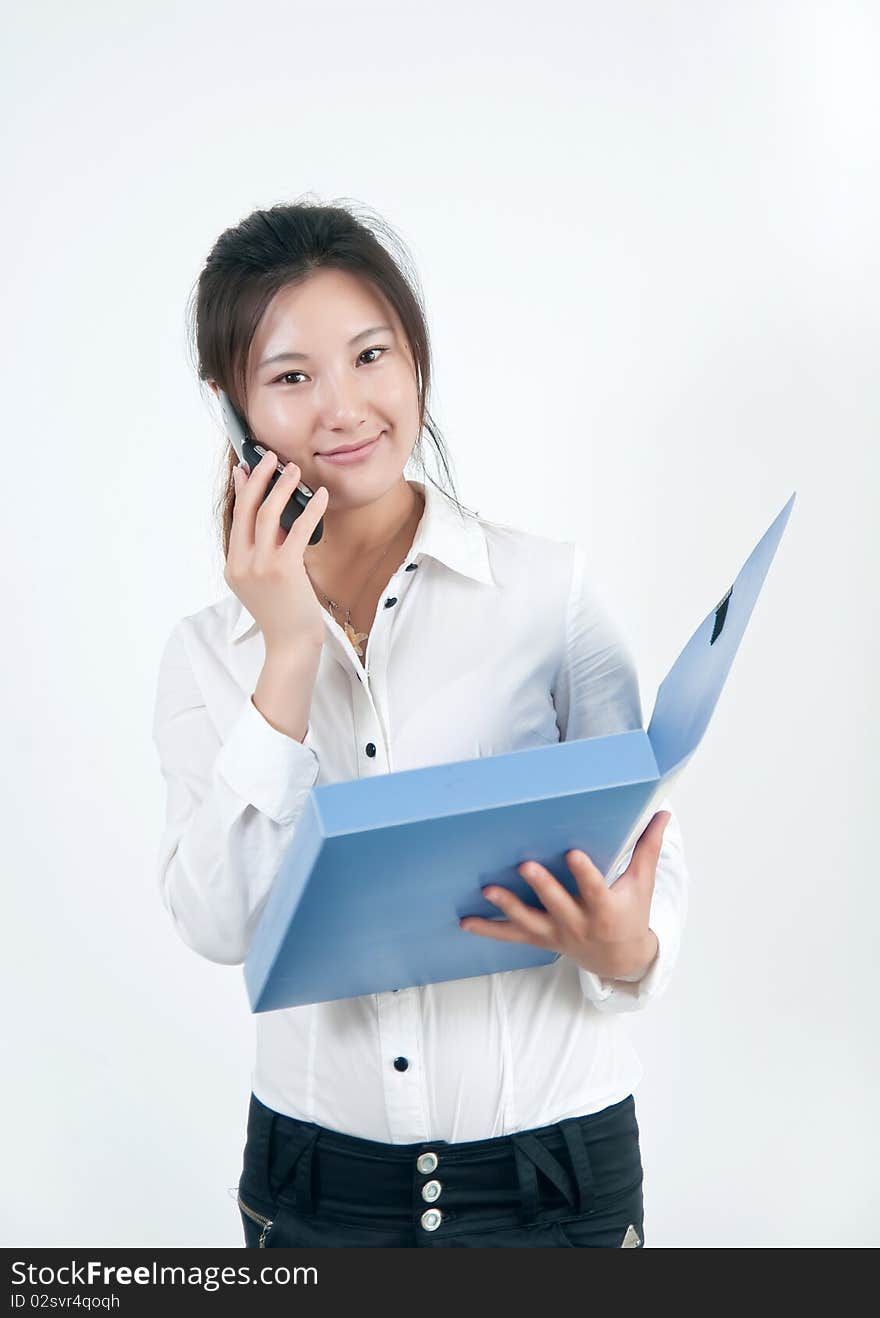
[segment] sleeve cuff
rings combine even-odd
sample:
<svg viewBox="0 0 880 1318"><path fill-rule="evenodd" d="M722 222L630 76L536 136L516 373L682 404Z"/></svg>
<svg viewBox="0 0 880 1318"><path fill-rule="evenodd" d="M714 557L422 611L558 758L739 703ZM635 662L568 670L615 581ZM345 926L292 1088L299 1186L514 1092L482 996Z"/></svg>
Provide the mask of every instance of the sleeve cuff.
<svg viewBox="0 0 880 1318"><path fill-rule="evenodd" d="M275 729L258 710L249 695L216 760L216 772L236 794L277 823L287 823L298 816L311 789L317 780L320 766L316 752L308 744L310 727L302 743Z"/></svg>
<svg viewBox="0 0 880 1318"><path fill-rule="evenodd" d="M677 920L665 912L661 902L652 903L652 911L649 926L658 938L658 950L651 964L637 976L623 976L612 979L601 977L580 967L579 974L582 990L589 1000L598 1004L615 995L642 1002L657 996L663 991L677 959Z"/></svg>

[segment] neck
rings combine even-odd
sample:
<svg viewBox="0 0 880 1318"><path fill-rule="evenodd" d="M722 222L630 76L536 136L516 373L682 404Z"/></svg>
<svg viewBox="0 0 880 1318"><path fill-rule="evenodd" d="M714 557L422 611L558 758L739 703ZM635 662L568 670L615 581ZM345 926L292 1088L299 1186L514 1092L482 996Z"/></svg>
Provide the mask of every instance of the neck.
<svg viewBox="0 0 880 1318"><path fill-rule="evenodd" d="M407 480L402 480L378 499L368 504L353 508L332 509L329 505L323 516L323 531L321 540L315 546L307 546L303 557L305 565L317 580L352 570L355 575L362 574L393 540L406 534L413 535L423 509L421 494Z"/></svg>

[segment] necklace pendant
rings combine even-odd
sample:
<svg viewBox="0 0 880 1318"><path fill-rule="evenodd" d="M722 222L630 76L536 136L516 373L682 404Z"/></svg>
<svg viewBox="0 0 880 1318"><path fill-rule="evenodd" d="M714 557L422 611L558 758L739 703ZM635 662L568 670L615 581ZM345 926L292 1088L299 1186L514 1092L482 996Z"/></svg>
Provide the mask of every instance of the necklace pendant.
<svg viewBox="0 0 880 1318"><path fill-rule="evenodd" d="M350 622L346 621L344 625L344 629L345 633L356 653L359 657L363 657L363 650L360 644L361 641L368 639L369 633L358 633L352 626Z"/></svg>

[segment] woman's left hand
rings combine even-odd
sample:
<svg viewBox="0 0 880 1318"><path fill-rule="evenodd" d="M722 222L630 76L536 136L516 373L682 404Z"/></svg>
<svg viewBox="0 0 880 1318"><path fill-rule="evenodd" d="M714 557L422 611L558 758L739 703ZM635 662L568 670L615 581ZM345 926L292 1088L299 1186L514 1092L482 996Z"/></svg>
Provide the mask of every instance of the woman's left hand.
<svg viewBox="0 0 880 1318"><path fill-rule="evenodd" d="M664 832L671 815L669 811L655 813L636 844L628 867L609 887L600 871L582 850L570 850L564 855L580 895L573 897L545 867L534 861L518 865L518 873L531 885L545 909L532 909L502 886L490 885L481 892L508 917L505 922L467 916L459 921L461 929L498 940L527 943L568 956L582 968L607 979L636 974L651 964L658 950L658 939L648 924L658 861Z"/></svg>

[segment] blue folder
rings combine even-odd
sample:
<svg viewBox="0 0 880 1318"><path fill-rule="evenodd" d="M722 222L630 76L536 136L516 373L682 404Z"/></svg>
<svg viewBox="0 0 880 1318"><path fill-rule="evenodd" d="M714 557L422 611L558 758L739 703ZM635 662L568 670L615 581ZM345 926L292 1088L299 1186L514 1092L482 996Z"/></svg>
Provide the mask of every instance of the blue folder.
<svg viewBox="0 0 880 1318"><path fill-rule="evenodd" d="M313 787L272 887L243 967L247 991L253 1013L547 964L559 955L532 945L476 937L458 927L460 916L505 917L481 895L483 885L504 885L529 906L541 907L536 893L516 871L524 859L538 860L575 896L578 890L563 856L572 848L584 849L607 879L636 841L703 737L794 504L795 492L750 555L730 589L701 623L661 684L648 729L577 740Z"/></svg>

